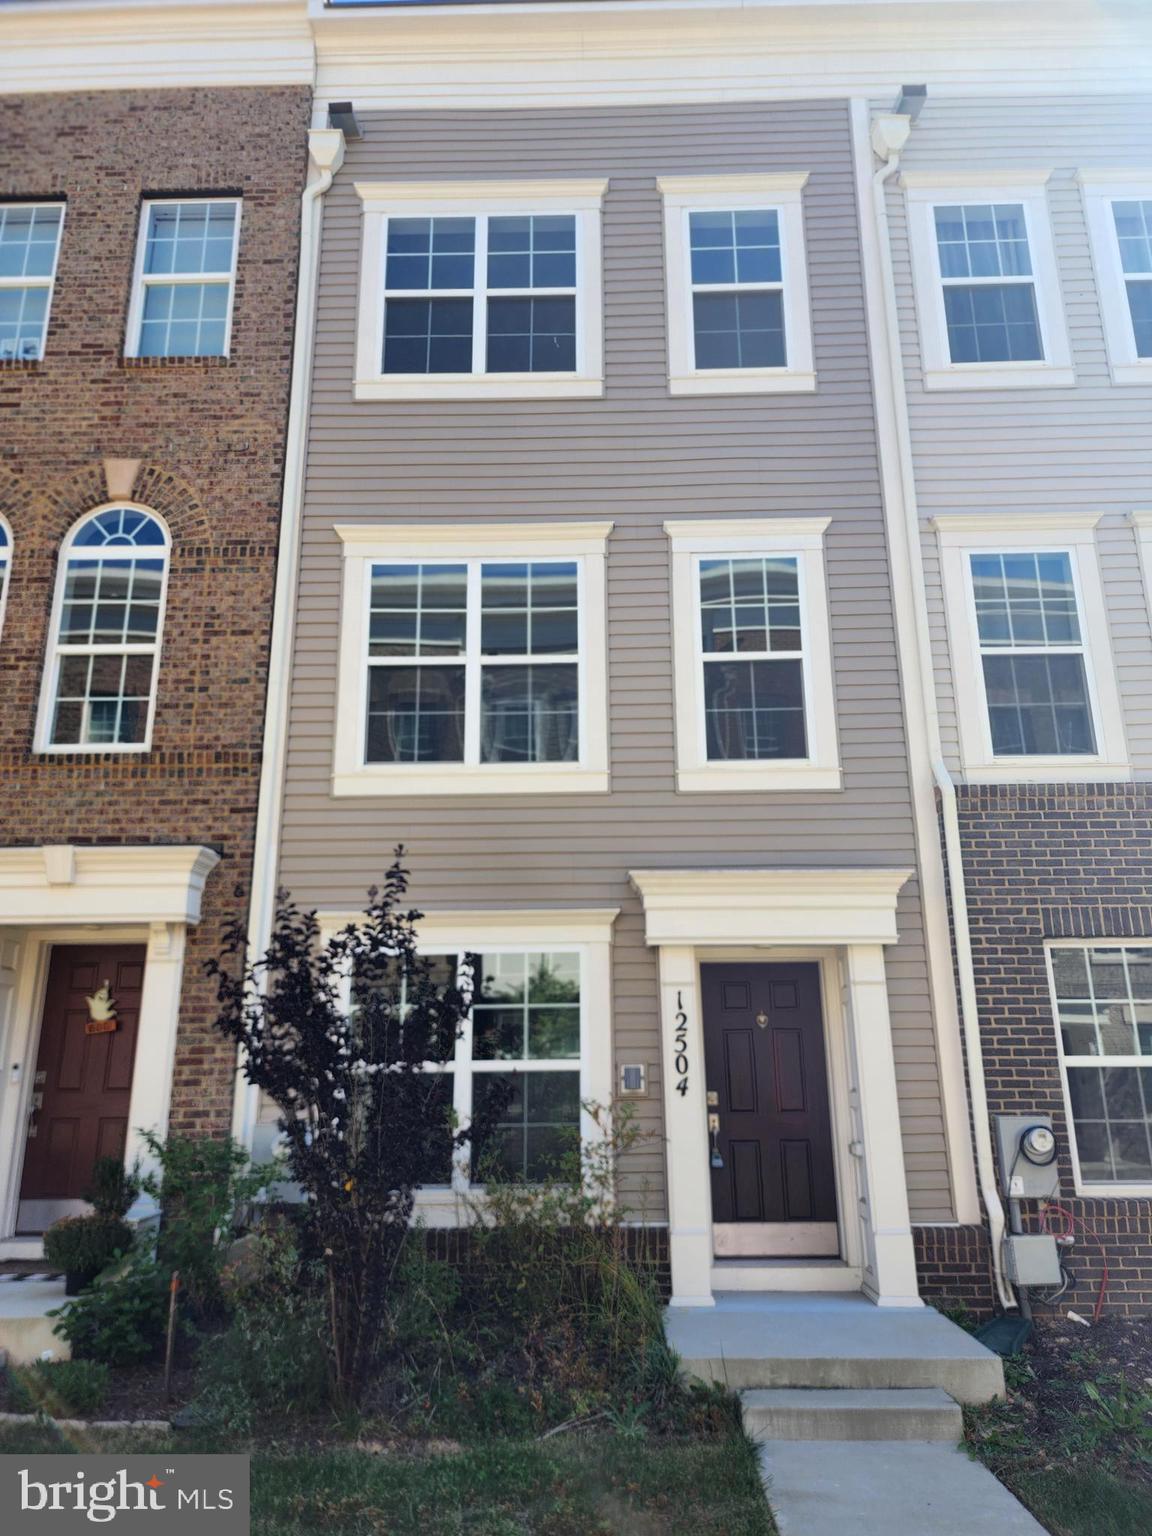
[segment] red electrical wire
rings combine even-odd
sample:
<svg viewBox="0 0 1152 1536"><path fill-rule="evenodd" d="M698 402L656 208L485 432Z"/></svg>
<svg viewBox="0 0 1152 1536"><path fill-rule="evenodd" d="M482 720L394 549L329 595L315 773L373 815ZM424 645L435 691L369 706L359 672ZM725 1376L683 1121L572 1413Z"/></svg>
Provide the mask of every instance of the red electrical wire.
<svg viewBox="0 0 1152 1536"><path fill-rule="evenodd" d="M1041 1218L1044 1229L1059 1240L1060 1237L1074 1237L1076 1227L1080 1228L1084 1235L1096 1243L1100 1251L1102 1266L1102 1276L1093 1315L1093 1324L1099 1320L1107 1291L1109 1276L1109 1267L1103 1242L1093 1229L1080 1217L1057 1202L1047 1201L1041 1206ZM1056 1212L1063 1220L1061 1231L1053 1231L1049 1221L1049 1212Z"/></svg>

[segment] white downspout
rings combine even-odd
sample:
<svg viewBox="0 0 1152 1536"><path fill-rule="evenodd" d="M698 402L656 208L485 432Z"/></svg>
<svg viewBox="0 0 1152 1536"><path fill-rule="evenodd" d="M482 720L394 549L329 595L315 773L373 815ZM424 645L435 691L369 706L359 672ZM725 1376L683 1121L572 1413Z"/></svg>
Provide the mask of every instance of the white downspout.
<svg viewBox="0 0 1152 1536"><path fill-rule="evenodd" d="M997 1185L981 1042L966 889L955 787L943 755L932 665L932 653L920 542L920 531L891 250L885 186L900 168L900 153L910 134L912 118L887 112L872 119L871 146L881 163L872 178L873 209L878 240L886 330L881 344L894 406L894 425L898 451L898 496L903 514L902 526L915 616L923 713L934 780L940 795L959 984L961 1021L970 1096L978 1186L989 1224L992 1263L997 1294L1004 1308L1015 1308L1018 1303L1003 1271L1002 1253L1005 1219ZM854 111L867 113L864 102L853 102Z"/></svg>
<svg viewBox="0 0 1152 1536"><path fill-rule="evenodd" d="M313 357L323 199L344 159L345 137L339 129L313 128L308 133L309 164L318 172L302 195L299 262L292 367L285 458L259 790L247 928L250 959L263 953L271 935L277 879L281 803L284 783L291 660L295 632L296 592ZM234 1093L232 1136L243 1147L252 1147L260 1093L237 1071Z"/></svg>

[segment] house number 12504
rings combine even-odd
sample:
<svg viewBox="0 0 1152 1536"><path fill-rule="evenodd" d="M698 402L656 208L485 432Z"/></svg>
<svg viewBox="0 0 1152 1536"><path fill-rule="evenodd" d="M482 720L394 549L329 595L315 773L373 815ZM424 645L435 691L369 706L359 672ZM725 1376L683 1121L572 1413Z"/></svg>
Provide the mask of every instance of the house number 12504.
<svg viewBox="0 0 1152 1536"><path fill-rule="evenodd" d="M676 1090L682 1097L688 1093L688 1073L687 1036L688 1018L683 1005L682 993L678 990L674 1035L674 1070L677 1077Z"/></svg>

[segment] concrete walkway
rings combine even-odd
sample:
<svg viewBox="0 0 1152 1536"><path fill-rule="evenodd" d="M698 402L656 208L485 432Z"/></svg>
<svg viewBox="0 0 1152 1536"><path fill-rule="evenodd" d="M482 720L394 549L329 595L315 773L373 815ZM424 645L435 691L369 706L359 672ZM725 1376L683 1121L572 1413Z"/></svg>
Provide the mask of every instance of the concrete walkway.
<svg viewBox="0 0 1152 1536"><path fill-rule="evenodd" d="M942 1444L892 1441L850 1442L771 1440L760 1443L761 1467L769 1501L781 1536L978 1536L1045 1536L1044 1528L987 1469L970 1459L962 1449Z"/></svg>

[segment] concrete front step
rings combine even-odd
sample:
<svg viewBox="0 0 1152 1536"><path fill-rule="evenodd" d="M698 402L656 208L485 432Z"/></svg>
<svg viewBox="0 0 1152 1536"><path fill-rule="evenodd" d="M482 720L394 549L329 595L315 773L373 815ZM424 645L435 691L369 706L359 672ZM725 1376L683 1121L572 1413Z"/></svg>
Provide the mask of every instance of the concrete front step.
<svg viewBox="0 0 1152 1536"><path fill-rule="evenodd" d="M20 1282L6 1282L0 1285L0 1349L6 1352L9 1361L14 1364L30 1363L46 1355L58 1360L70 1358L70 1345L54 1332L55 1320L47 1314L65 1303L64 1280L32 1280Z"/></svg>
<svg viewBox="0 0 1152 1536"><path fill-rule="evenodd" d="M964 1426L959 1404L940 1388L892 1390L753 1389L742 1394L744 1424L751 1437L758 1440L797 1441L906 1441L958 1443Z"/></svg>
<svg viewBox="0 0 1152 1536"><path fill-rule="evenodd" d="M758 1389L829 1389L874 1390L939 1388L960 1403L980 1403L1005 1394L1001 1359L931 1308L880 1308L859 1295L804 1293L789 1295L718 1294L713 1308L668 1308L667 1335L689 1375L724 1384L736 1392Z"/></svg>

